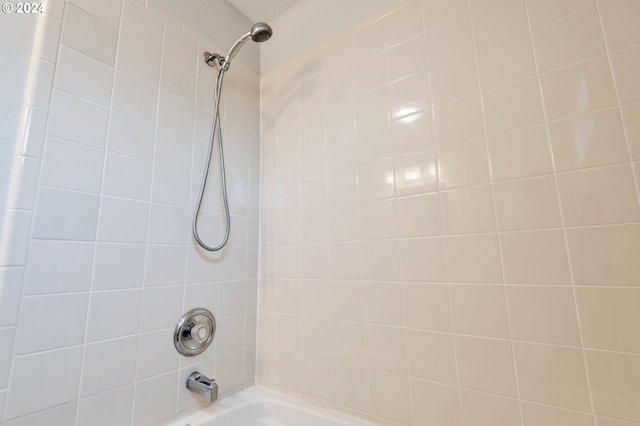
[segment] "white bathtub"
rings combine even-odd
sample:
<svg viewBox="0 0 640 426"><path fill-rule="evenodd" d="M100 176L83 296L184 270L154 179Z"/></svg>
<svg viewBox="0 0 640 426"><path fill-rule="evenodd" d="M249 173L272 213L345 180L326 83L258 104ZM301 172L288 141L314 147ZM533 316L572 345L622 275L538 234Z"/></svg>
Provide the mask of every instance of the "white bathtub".
<svg viewBox="0 0 640 426"><path fill-rule="evenodd" d="M375 424L352 418L345 415L306 404L301 401L260 386L254 386L248 389L224 398L205 410L177 421L173 426L372 426Z"/></svg>

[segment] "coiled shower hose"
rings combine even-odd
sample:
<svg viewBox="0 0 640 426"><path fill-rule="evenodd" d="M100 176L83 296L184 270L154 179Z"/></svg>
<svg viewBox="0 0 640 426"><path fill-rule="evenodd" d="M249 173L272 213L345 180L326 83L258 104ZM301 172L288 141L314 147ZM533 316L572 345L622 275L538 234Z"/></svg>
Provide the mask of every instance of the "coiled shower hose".
<svg viewBox="0 0 640 426"><path fill-rule="evenodd" d="M220 116L220 104L223 81L226 70L224 66L221 66L217 75L214 92L214 102L215 106L214 111L213 127L209 144L207 160L202 178L201 189L198 198L193 218L192 228L194 237L199 246L208 251L214 252L220 250L227 244L230 234L230 229L231 225L226 182L226 178L222 130ZM198 219L201 208L212 158L213 148L215 141L216 131L218 135L221 172L221 182L225 215L225 233L223 239L218 246L208 246L200 237L198 231Z"/></svg>

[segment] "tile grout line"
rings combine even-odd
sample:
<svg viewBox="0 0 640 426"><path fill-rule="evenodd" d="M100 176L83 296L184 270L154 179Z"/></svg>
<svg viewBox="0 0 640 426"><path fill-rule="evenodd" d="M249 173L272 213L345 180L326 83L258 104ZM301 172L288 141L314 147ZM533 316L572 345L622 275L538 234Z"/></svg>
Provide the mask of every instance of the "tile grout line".
<svg viewBox="0 0 640 426"><path fill-rule="evenodd" d="M542 106L546 139L551 158L552 169L554 176L556 195L564 240L565 251L567 255L567 260L575 310L576 319L579 333L581 350L590 408L594 425L597 425L597 421L593 399L584 341L584 334L580 317L576 285L566 224L562 201L560 195L560 190L557 175L556 160L551 142L549 121L547 109L545 102L545 96L542 84L540 69L536 52L528 6L525 0L525 8L527 15L527 22L529 26L532 51L538 82L539 93Z"/></svg>
<svg viewBox="0 0 640 426"><path fill-rule="evenodd" d="M409 413L408 412L409 424L415 424L415 416L414 397L411 382L411 372L409 350L409 334L406 325L406 312L405 291L403 283L396 283L400 287L402 326L402 334L404 341L404 360L406 364L406 375L401 375L406 378L409 399L408 403ZM402 8L408 8L413 4L417 5L420 11L419 17L421 34L416 37L422 37L426 42L426 38L424 28L424 4L421 2L414 1L406 4ZM399 241L396 238L397 243L398 275L401 279L403 277L402 264L402 253ZM392 208L392 212L394 216L394 222L397 212L397 196L395 193L397 190L397 177L393 179L395 187ZM390 58L388 53L390 49L388 45L385 54L388 81L392 79L389 78L389 71L391 67ZM393 118L389 115L390 136L392 145L394 144L393 129ZM394 154L394 176L396 176L395 163L397 157L395 154L396 150L394 146L393 150ZM429 74L426 70L427 80L426 90L429 90L430 86L429 79ZM385 20L385 32L388 39L389 33ZM389 85L393 83L389 81Z"/></svg>
<svg viewBox="0 0 640 426"><path fill-rule="evenodd" d="M627 130L627 124L620 99L620 88L614 70L609 43L608 37L606 33L601 10L601 5L598 1L595 6L602 38L604 44L608 67L611 77L617 106L624 136L630 168L636 191L637 203L640 204L640 170L636 170L634 163L630 141L630 137ZM594 418L594 422L596 426L600 423L596 414L596 409L594 402L590 379L585 346L577 299L576 288L574 284L573 288L580 333L586 372L590 399ZM616 50L621 51L626 48L631 48L637 46L637 42Z"/></svg>
<svg viewBox="0 0 640 426"><path fill-rule="evenodd" d="M493 178L493 168L491 162L491 153L489 145L489 137L487 127L486 109L484 95L488 92L482 90L481 79L478 64L478 51L475 33L475 25L471 8L471 4L469 0L468 3L473 46L473 52L475 64L476 77L480 96L482 122L484 142L489 174L489 183L491 190L491 194L495 231L495 235L498 251L500 267L502 293L504 298L506 313L506 324L508 329L511 352L511 360L513 364L513 372L515 388L519 411L520 425L525 425L524 419L523 402L521 395L515 346L511 321L511 312L505 279L504 250L501 237L495 193L495 182ZM525 14L528 20L528 13L525 5ZM524 6L525 0L519 0ZM529 32L532 30L528 28Z"/></svg>
<svg viewBox="0 0 640 426"><path fill-rule="evenodd" d="M453 319L453 307L452 288L450 284L450 271L448 259L448 252L443 220L443 209L441 198L442 191L440 190L441 180L436 137L437 124L436 121L436 106L431 99L431 133L436 170L437 194L440 225L440 233L436 237L441 239L441 246L443 251L447 293L448 307L448 317L450 329L447 333L450 337L454 356L454 363L456 378L456 383L455 383L457 398L458 413L461 426L465 423L464 416L461 380L458 352L457 336L456 329ZM424 14L427 10L423 10L423 20L427 67L427 75L429 94L430 97L432 92L431 75L431 70L429 54L428 32L424 18ZM470 5L468 1L463 13L452 19L452 21L467 14L469 15L469 24L471 25Z"/></svg>
<svg viewBox="0 0 640 426"><path fill-rule="evenodd" d="M327 87L326 83L327 77L326 63L323 59L322 64L322 125L322 151L324 155L324 162L323 179L325 194L328 194L327 162L328 152L326 141L326 113ZM305 353L304 346L303 303L303 280L298 280L299 302L299 313L298 317L300 324L300 352L302 365L301 380L302 387L300 390L303 396L307 396L316 397L316 396L309 394L305 391L305 359L308 355ZM299 226L298 241L299 239L298 247L302 248L302 216L303 210L300 208L297 213ZM333 393L333 365L330 365L330 371L329 386L331 387L330 404L335 405L335 399ZM330 251L327 244L325 251L328 266L330 261ZM300 128L300 146L302 141L302 131ZM302 277L302 268L300 265L300 277ZM313 114L319 114L318 111ZM302 154L302 147L300 151ZM300 191L302 194L302 187ZM305 145L306 148L310 147ZM300 255L300 261L302 260Z"/></svg>
<svg viewBox="0 0 640 426"><path fill-rule="evenodd" d="M291 390L305 396L304 389L304 361L303 346L302 309L302 290L300 280L303 274L302 269L302 257L300 247L302 227L300 209L302 202L302 179L299 175L299 205L294 214L298 219L297 224L297 241L296 245L298 254L296 285L298 294L297 309L298 313L296 316L300 326L299 336L300 340L299 352L295 352L300 358L300 389L293 389ZM299 170L301 171L302 157L302 133L301 124L298 124L297 129L297 153L296 158ZM297 70L298 80L297 85L298 113L297 122L301 123L303 115L302 110L302 99L301 101L302 85L300 79L300 74L301 70ZM325 98L325 86L323 83L322 88L322 103L324 106ZM321 71L324 80L324 65ZM278 311L278 318L281 318L282 313ZM276 327L278 327L278 319L276 320ZM280 333L279 328L276 333ZM283 349L278 348L279 352ZM280 286L280 282L278 282L278 287Z"/></svg>
<svg viewBox="0 0 640 426"><path fill-rule="evenodd" d="M191 126L192 135L191 140L191 153L189 173L189 212L193 212L194 176L195 163L194 158L197 147L196 136L196 127L198 119L198 87L200 80L201 67L196 64L195 71L195 83L193 101L192 107L193 115ZM187 312L186 301L187 287L187 278L189 267L189 239L187 236L185 246L185 261L183 274L182 307L181 311L183 314ZM178 355L178 374L177 372L178 381L176 388L176 404L174 417L178 415L180 404L180 383L181 371L183 367L183 359L181 355ZM163 67L165 59L170 60L169 58L164 58L164 54L161 51L160 56L161 60L158 81L159 86L162 80ZM156 127L154 157L154 161L157 148L158 123ZM159 115L160 93L158 93L158 100L156 112L156 118ZM187 229L184 231L190 236L189 221L187 221ZM219 285L216 288L216 305L218 301L218 291ZM200 49L200 42L196 41L196 49ZM164 49L164 30L163 37L162 49ZM153 179L152 177L151 189L153 189ZM184 32L184 23L181 28ZM152 168L155 169L155 160Z"/></svg>
<svg viewBox="0 0 640 426"><path fill-rule="evenodd" d="M113 101L115 89L115 84L116 66L118 54L120 47L120 27L124 10L124 5L121 1L120 7L118 23L115 27L116 33L116 47L114 53L114 60L112 74L112 83L109 100L108 113L108 117L106 125L105 143L102 150L104 154L100 188L98 205L98 213L96 221L96 227L95 240L91 242L93 246L93 252L91 268L91 276L89 284L87 306L82 345L82 355L80 369L80 375L78 389L76 396L75 419L75 424L78 424L80 413L80 401L82 395L86 364L85 361L88 343L87 340L91 310L94 281L94 273L97 256L97 249L99 237L98 234L102 215L103 199L102 195L105 182L107 158L107 148L109 139L112 114ZM60 39L59 50L63 45ZM136 354L137 352L137 343L136 345Z"/></svg>
<svg viewBox="0 0 640 426"><path fill-rule="evenodd" d="M264 161L264 150L261 142L263 138L264 129L263 120L263 81L260 76L258 85L259 95L259 121L258 125L259 151L259 174L258 219L258 230L257 247L258 253L257 260L258 264L256 269L257 273L256 298L256 313L255 326L256 334L254 340L255 352L253 381L254 385L258 383L258 358L259 348L258 339L259 321L261 310L261 304L260 300L261 288L263 284L263 259L263 236L262 232L264 213L263 196L264 186L263 173L262 173Z"/></svg>
<svg viewBox="0 0 640 426"><path fill-rule="evenodd" d="M356 103L356 78L355 71L357 62L355 56L355 36L360 31L379 21L384 25L383 16L377 16L373 21L368 21L358 29L348 31L348 38L350 46L351 74L351 79L353 90L353 99L345 102L350 104L352 115L350 122L353 131L352 135L355 154L355 165L354 165L356 185L356 195L354 205L358 205L357 212L359 226L361 219L360 199L361 183L360 176L358 172L359 168L358 159L359 154L358 133L358 125ZM365 324L364 329L363 343L364 349L364 365L366 382L367 402L367 407L366 411L367 415L371 415L371 393L370 362L370 355L368 350L369 342L367 335L367 330ZM364 268L362 252L362 243L360 229L358 229L358 239L353 241L359 245L357 250L360 274L364 275ZM332 387L335 382L335 369L334 365L336 361L332 361ZM332 273L333 269L330 254L329 271L330 280L334 280ZM384 90L388 98L388 84L375 90ZM386 28L383 34L385 47L387 43ZM385 61L384 65L386 74L388 76L387 62ZM328 231L328 236L330 233L329 219L327 219ZM365 319L365 313L363 308L363 324ZM333 331L333 319L331 322L331 331ZM327 207L328 205L328 185L327 187ZM390 114L387 106L387 118ZM334 404L337 404L334 394ZM329 252L331 255L331 248L329 245ZM395 189L395 178L394 180L394 191ZM362 279L358 277L358 282Z"/></svg>
<svg viewBox="0 0 640 426"><path fill-rule="evenodd" d="M148 206L147 222L145 247L144 266L142 281L140 288L140 301L138 311L139 316L136 334L138 338L134 373L137 377L140 341L140 337L142 326L145 286L147 271L147 263L149 256L149 237L151 225L151 213L153 190L153 181L155 176L156 166L157 143L158 129L157 123L159 114L160 104L160 93L158 92L156 100L156 105L154 131L154 135L153 152L151 161L152 165L151 170L149 198L147 202ZM130 416L130 423L134 424L136 405L136 397L139 391L138 386L139 381L134 376L133 387L133 397ZM162 36L161 49L164 50L166 34L166 25L162 20ZM165 55L161 52L159 68L160 68L159 81L162 73L164 58ZM147 13L146 5L143 10L143 13ZM124 14L124 3L123 5L123 16ZM176 408L177 406L177 397L176 399Z"/></svg>
<svg viewBox="0 0 640 426"><path fill-rule="evenodd" d="M628 161L631 167L632 176L634 180L634 184L636 189L636 194L639 205L640 203L640 170L636 170L634 163L630 141L630 137L627 130L627 121L622 111L623 105L620 100L620 88L614 70L608 39L605 30L599 3L595 6L602 37L605 49L605 53L609 70L612 80L616 101L616 105L614 108L618 110L627 149ZM617 50L618 51L639 46L635 43L629 46L626 46ZM632 104L636 102L629 102L626 105Z"/></svg>

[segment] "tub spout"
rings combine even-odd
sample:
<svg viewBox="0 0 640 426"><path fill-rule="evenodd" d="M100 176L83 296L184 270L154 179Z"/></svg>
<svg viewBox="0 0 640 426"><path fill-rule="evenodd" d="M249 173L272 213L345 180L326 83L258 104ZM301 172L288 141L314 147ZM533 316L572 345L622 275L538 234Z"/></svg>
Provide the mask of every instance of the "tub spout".
<svg viewBox="0 0 640 426"><path fill-rule="evenodd" d="M218 396L218 386L214 379L210 379L202 374L198 372L193 372L187 379L186 384L186 388L202 396L208 403L212 403L217 400Z"/></svg>

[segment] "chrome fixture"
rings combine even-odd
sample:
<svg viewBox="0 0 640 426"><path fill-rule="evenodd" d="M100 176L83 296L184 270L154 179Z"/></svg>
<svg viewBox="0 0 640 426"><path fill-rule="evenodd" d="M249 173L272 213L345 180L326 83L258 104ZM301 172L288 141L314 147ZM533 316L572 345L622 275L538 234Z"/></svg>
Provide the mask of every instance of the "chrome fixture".
<svg viewBox="0 0 640 426"><path fill-rule="evenodd" d="M216 329L216 323L215 318L211 312L203 308L196 308L189 311L182 316L177 325L174 334L174 344L178 352L183 355L189 357L197 355L205 351L211 344L215 335Z"/></svg>
<svg viewBox="0 0 640 426"><path fill-rule="evenodd" d="M251 30L238 39L231 48L225 57L218 54L212 54L208 52L204 53L205 62L210 66L213 67L217 64L226 71L229 67L232 59L236 56L244 44L250 39L253 41L258 43L266 41L272 36L273 31L269 25L263 22L258 22L252 26Z"/></svg>
<svg viewBox="0 0 640 426"><path fill-rule="evenodd" d="M215 53L211 53L207 51L206 50L203 54L205 62L211 67L215 67L216 65L221 66L225 63L225 59L222 55Z"/></svg>
<svg viewBox="0 0 640 426"><path fill-rule="evenodd" d="M208 251L218 251L224 247L228 241L230 232L230 216L228 198L226 184L226 177L221 124L220 115L220 103L224 74L228 70L232 60L237 54L248 39L258 42L262 42L268 40L271 36L273 32L267 23L259 22L254 24L250 31L240 37L231 48L225 57L219 54L206 52L204 54L204 59L207 64L212 67L217 64L220 67L217 75L214 93L214 116L210 141L207 158L202 179L201 187L196 206L193 219L192 228L194 237L199 246ZM215 246L210 246L203 242L199 235L197 224L199 214L204 194L212 156L213 146L217 130L218 134L223 201L225 213L225 234L220 244Z"/></svg>
<svg viewBox="0 0 640 426"><path fill-rule="evenodd" d="M204 375L198 372L194 372L187 377L186 385L187 389L196 393L200 395L204 398L206 402L211 403L217 400L218 396L218 386L214 379L210 379Z"/></svg>

